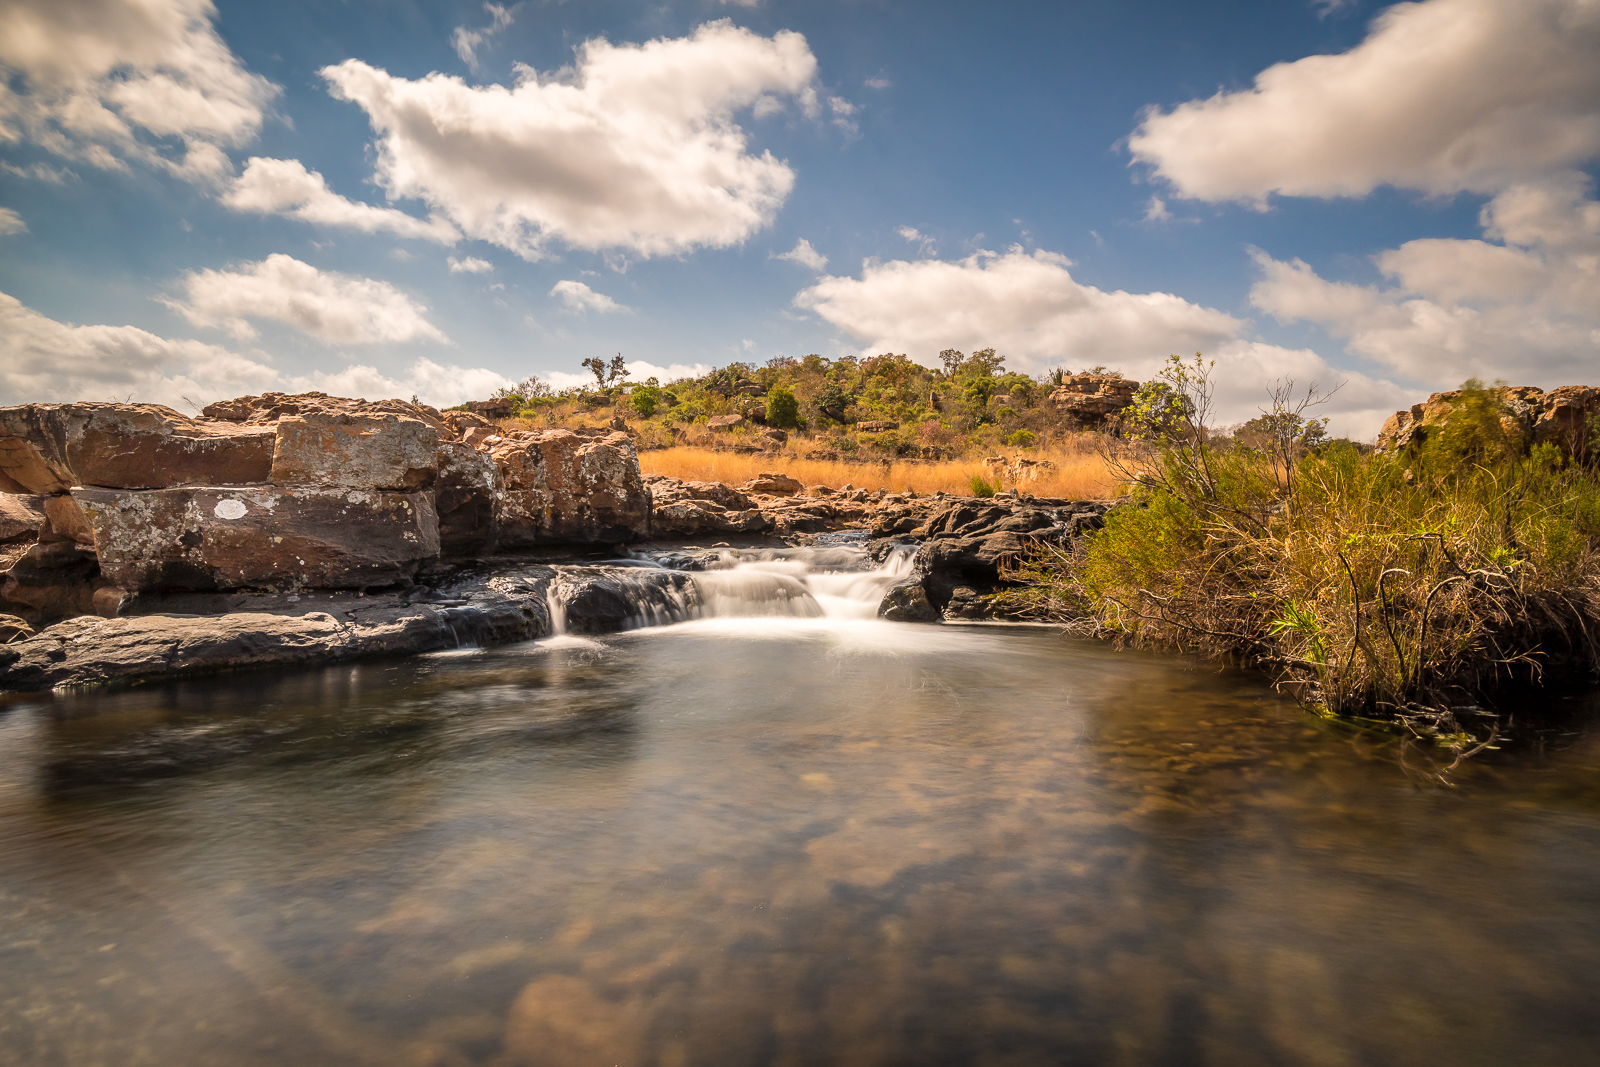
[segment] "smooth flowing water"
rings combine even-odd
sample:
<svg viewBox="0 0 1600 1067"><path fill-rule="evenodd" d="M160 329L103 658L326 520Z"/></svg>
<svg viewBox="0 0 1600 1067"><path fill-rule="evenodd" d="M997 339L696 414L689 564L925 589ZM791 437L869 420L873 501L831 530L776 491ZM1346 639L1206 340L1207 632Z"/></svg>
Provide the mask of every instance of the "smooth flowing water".
<svg viewBox="0 0 1600 1067"><path fill-rule="evenodd" d="M816 573L817 559L737 560L699 578L703 617L673 625L279 676L250 674L126 692L20 701L0 708L0 1062L22 1064L530 1064L1585 1064L1600 1050L1600 731L1590 727L1466 762L1441 780L1421 754L1319 723L1249 677L1068 640L1041 628L884 624L859 610L893 574ZM1571 722L1600 719L1591 700L1570 702Z"/></svg>

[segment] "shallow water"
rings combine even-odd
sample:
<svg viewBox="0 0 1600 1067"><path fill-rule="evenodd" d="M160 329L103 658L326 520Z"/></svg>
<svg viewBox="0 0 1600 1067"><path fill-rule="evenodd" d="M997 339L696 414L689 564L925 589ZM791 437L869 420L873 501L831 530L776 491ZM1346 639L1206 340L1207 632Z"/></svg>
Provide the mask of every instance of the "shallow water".
<svg viewBox="0 0 1600 1067"><path fill-rule="evenodd" d="M1316 1064L1581 1064L1600 1048L1600 731L1481 757L1437 781L1421 759L1318 723L1247 677L1070 641L1043 629L899 625L846 617L732 618L273 677L254 675L0 707L0 1062L26 1064Z"/></svg>

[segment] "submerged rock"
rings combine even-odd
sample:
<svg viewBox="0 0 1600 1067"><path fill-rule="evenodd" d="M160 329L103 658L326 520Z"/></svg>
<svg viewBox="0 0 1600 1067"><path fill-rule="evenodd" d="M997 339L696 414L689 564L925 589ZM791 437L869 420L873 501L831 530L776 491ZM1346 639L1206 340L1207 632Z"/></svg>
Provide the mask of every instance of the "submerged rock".
<svg viewBox="0 0 1600 1067"><path fill-rule="evenodd" d="M891 587L885 594L877 612L880 617L893 621L920 622L929 622L937 620L938 612L929 601L926 591L920 578L908 578Z"/></svg>

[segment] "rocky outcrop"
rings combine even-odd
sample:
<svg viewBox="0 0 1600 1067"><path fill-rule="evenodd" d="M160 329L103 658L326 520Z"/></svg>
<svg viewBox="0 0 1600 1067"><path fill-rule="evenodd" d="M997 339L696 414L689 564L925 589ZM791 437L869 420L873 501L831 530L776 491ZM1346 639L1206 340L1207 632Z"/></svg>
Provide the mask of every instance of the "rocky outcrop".
<svg viewBox="0 0 1600 1067"><path fill-rule="evenodd" d="M287 394L273 392L254 396L247 396L214 403L202 409L201 416L215 421L274 426L283 417L313 413L334 414L389 414L416 419L448 434L448 427L439 411L427 405L395 399L375 401L332 396L319 392Z"/></svg>
<svg viewBox="0 0 1600 1067"><path fill-rule="evenodd" d="M773 528L772 520L761 511L755 501L745 493L721 483L697 481L682 481L661 476L649 476L645 481L652 498L651 537L657 539L682 539L767 532Z"/></svg>
<svg viewBox="0 0 1600 1067"><path fill-rule="evenodd" d="M31 404L0 409L0 471L30 494L59 495L78 485L131 489L161 488L186 485L265 482L271 469L275 434L274 428L190 419L171 409L151 404L80 403L76 404Z"/></svg>
<svg viewBox="0 0 1600 1067"><path fill-rule="evenodd" d="M1527 386L1501 386L1490 389L1500 409L1500 421L1510 439L1526 446L1553 442L1567 454L1582 454L1600 443L1594 439L1595 420L1600 419L1600 386L1563 386L1549 391ZM1418 446L1448 421L1462 400L1463 390L1434 393L1425 401L1391 415L1380 431L1376 447L1381 451L1398 451Z"/></svg>
<svg viewBox="0 0 1600 1067"><path fill-rule="evenodd" d="M1140 383L1113 375L1080 374L1064 376L1060 385L1050 394L1049 404L1062 414L1072 419L1083 429L1102 429L1130 405Z"/></svg>
<svg viewBox="0 0 1600 1067"><path fill-rule="evenodd" d="M741 487L744 493L791 496L803 491L805 487L800 481L782 473L769 471L760 474Z"/></svg>
<svg viewBox="0 0 1600 1067"><path fill-rule="evenodd" d="M433 489L435 511L438 517L441 556L447 559L471 557L491 551L496 541L498 526L497 506L502 489L501 474L491 455L466 443L444 442L437 447L438 470Z"/></svg>
<svg viewBox="0 0 1600 1067"><path fill-rule="evenodd" d="M599 438L584 437L565 429L531 434L516 434L491 445L491 454L503 480L497 516L499 546L514 549L550 544L625 543L641 537L649 529L650 495L644 487L633 442L626 433L611 433Z"/></svg>
<svg viewBox="0 0 1600 1067"><path fill-rule="evenodd" d="M890 621L913 622L930 622L938 620L938 612L930 602L921 578L913 578L899 582L887 590L876 614Z"/></svg>

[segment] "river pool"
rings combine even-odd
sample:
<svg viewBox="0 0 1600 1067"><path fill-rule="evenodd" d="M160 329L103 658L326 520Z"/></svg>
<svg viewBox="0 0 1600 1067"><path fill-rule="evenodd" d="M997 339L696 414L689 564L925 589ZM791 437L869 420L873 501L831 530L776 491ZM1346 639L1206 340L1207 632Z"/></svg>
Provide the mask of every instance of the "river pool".
<svg viewBox="0 0 1600 1067"><path fill-rule="evenodd" d="M789 618L728 618L289 674L249 674L107 693L15 700L0 707L0 1061L9 1064L745 1065L750 1064L1565 1064L1600 1058L1600 729L1553 730L1440 775L1428 753L1318 722L1248 675L1070 640L1046 629ZM1596 721L1593 697L1565 701L1560 717Z"/></svg>

